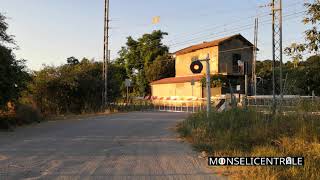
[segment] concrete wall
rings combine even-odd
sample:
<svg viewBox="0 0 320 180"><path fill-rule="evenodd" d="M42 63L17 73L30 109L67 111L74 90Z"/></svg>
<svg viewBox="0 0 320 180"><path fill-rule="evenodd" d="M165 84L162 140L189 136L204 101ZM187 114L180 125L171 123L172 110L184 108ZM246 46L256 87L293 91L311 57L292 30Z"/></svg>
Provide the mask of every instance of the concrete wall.
<svg viewBox="0 0 320 180"><path fill-rule="evenodd" d="M217 47L212 47L195 51L190 53L185 54L176 56L176 77L181 76L195 75L191 72L190 67L190 66L193 57L197 57L200 59L204 59L206 58L208 53L210 54L210 64L211 74L215 74L218 73L218 47L216 46ZM205 74L206 72L206 64L207 63L203 62L204 67L203 70L201 74Z"/></svg>
<svg viewBox="0 0 320 180"><path fill-rule="evenodd" d="M192 96L192 87L190 82L185 82L187 83L182 83L164 84L158 84L152 85L152 94L153 96L164 97L178 96L183 97L187 97ZM199 82L195 82L195 84L193 88L193 96L201 98L202 96L202 90L201 83Z"/></svg>

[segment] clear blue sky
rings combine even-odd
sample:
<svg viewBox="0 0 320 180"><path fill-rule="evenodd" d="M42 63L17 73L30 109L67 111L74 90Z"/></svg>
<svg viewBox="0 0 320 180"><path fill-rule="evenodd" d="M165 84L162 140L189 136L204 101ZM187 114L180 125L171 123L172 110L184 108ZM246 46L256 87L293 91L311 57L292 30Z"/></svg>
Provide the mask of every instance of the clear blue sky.
<svg viewBox="0 0 320 180"><path fill-rule="evenodd" d="M254 23L254 16L259 15L261 23L259 33L259 59L271 58L271 26L270 22L271 18L268 14L270 8L258 8L258 6L268 4L272 0L228 0L222 1L212 0L110 0L110 17L111 21L110 44L112 58L116 58L118 50L126 43L126 37L131 35L136 38L155 29L160 29L169 33L164 42L169 45L171 52L190 45L234 34L240 33L253 42L253 27L248 26ZM27 64L30 69L36 70L41 68L42 64L53 65L59 65L65 63L67 57L74 56L78 58L86 57L100 60L103 53L103 8L104 0L0 0L0 12L9 17L8 22L10 26L9 32L14 35L20 49L15 52L18 58L23 58L28 60ZM301 22L304 14L298 12L304 11L303 4L304 0L284 0L284 46L294 41L301 41L303 37L304 26ZM151 22L153 16L161 16L161 23L153 26Z"/></svg>

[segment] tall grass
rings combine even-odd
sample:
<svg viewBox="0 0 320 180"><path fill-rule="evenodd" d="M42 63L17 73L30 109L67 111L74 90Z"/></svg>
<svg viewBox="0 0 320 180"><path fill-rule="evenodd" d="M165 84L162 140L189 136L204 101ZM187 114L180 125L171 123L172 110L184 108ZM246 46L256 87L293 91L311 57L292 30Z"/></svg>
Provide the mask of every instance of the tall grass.
<svg viewBox="0 0 320 180"><path fill-rule="evenodd" d="M195 149L201 151L206 151L214 155L229 156L273 156L277 157L288 156L301 156L305 157L305 167L232 167L225 169L232 172L231 177L242 179L242 178L269 179L316 179L320 177L320 173L318 169L320 169L320 117L309 113L293 112L285 114L280 114L273 116L261 113L251 110L233 109L222 113L212 112L208 118L205 113L194 114L178 125L178 132L192 143Z"/></svg>

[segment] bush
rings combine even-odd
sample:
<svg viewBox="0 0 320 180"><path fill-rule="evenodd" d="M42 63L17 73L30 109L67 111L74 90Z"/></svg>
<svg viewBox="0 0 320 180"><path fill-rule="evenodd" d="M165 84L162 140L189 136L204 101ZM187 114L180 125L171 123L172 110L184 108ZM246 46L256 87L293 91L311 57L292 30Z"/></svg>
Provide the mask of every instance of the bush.
<svg viewBox="0 0 320 180"><path fill-rule="evenodd" d="M320 146L319 142L320 138L320 120L319 116L308 113L303 113L299 112L295 113L279 114L275 116L268 115L251 110L234 109L220 113L216 112L212 112L208 118L205 113L194 114L184 121L178 124L178 131L180 135L190 140L196 150L201 151L206 151L212 154L224 156L261 156L265 157L270 156L301 156L305 157L305 167L232 167L228 169L236 172L238 179L316 179L320 176L320 172L316 169L320 169Z"/></svg>
<svg viewBox="0 0 320 180"><path fill-rule="evenodd" d="M35 122L40 123L43 119L41 114L39 110L29 105L19 105L16 112L17 124L17 125L21 125L35 123Z"/></svg>
<svg viewBox="0 0 320 180"><path fill-rule="evenodd" d="M16 126L17 122L17 119L13 116L9 116L5 115L7 116L0 116L0 130L12 130L12 128Z"/></svg>

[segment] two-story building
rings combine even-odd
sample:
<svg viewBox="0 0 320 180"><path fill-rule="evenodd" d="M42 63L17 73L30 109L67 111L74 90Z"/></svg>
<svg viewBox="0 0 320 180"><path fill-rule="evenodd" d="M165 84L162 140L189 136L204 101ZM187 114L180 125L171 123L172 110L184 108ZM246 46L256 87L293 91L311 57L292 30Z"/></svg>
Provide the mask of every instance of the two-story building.
<svg viewBox="0 0 320 180"><path fill-rule="evenodd" d="M198 74L194 74L190 69L190 65L193 61L205 59L209 53L210 63L210 74L215 75L219 74L224 76L229 80L237 80L237 84L231 84L233 86L219 87L212 87L211 92L212 96L219 96L223 94L229 93L231 88L235 93L237 85L241 86L239 93L244 94L245 85L244 78L246 72L250 80L252 72L253 49L254 45L241 35L237 34L232 36L223 38L209 42L205 42L182 49L174 53L176 73L175 77L162 79L151 83L152 89L152 96L163 97L170 97L174 96L183 97L187 97L194 96L192 97L202 98L206 97L206 91L201 80L205 77L206 71L206 63L203 61L203 70Z"/></svg>

